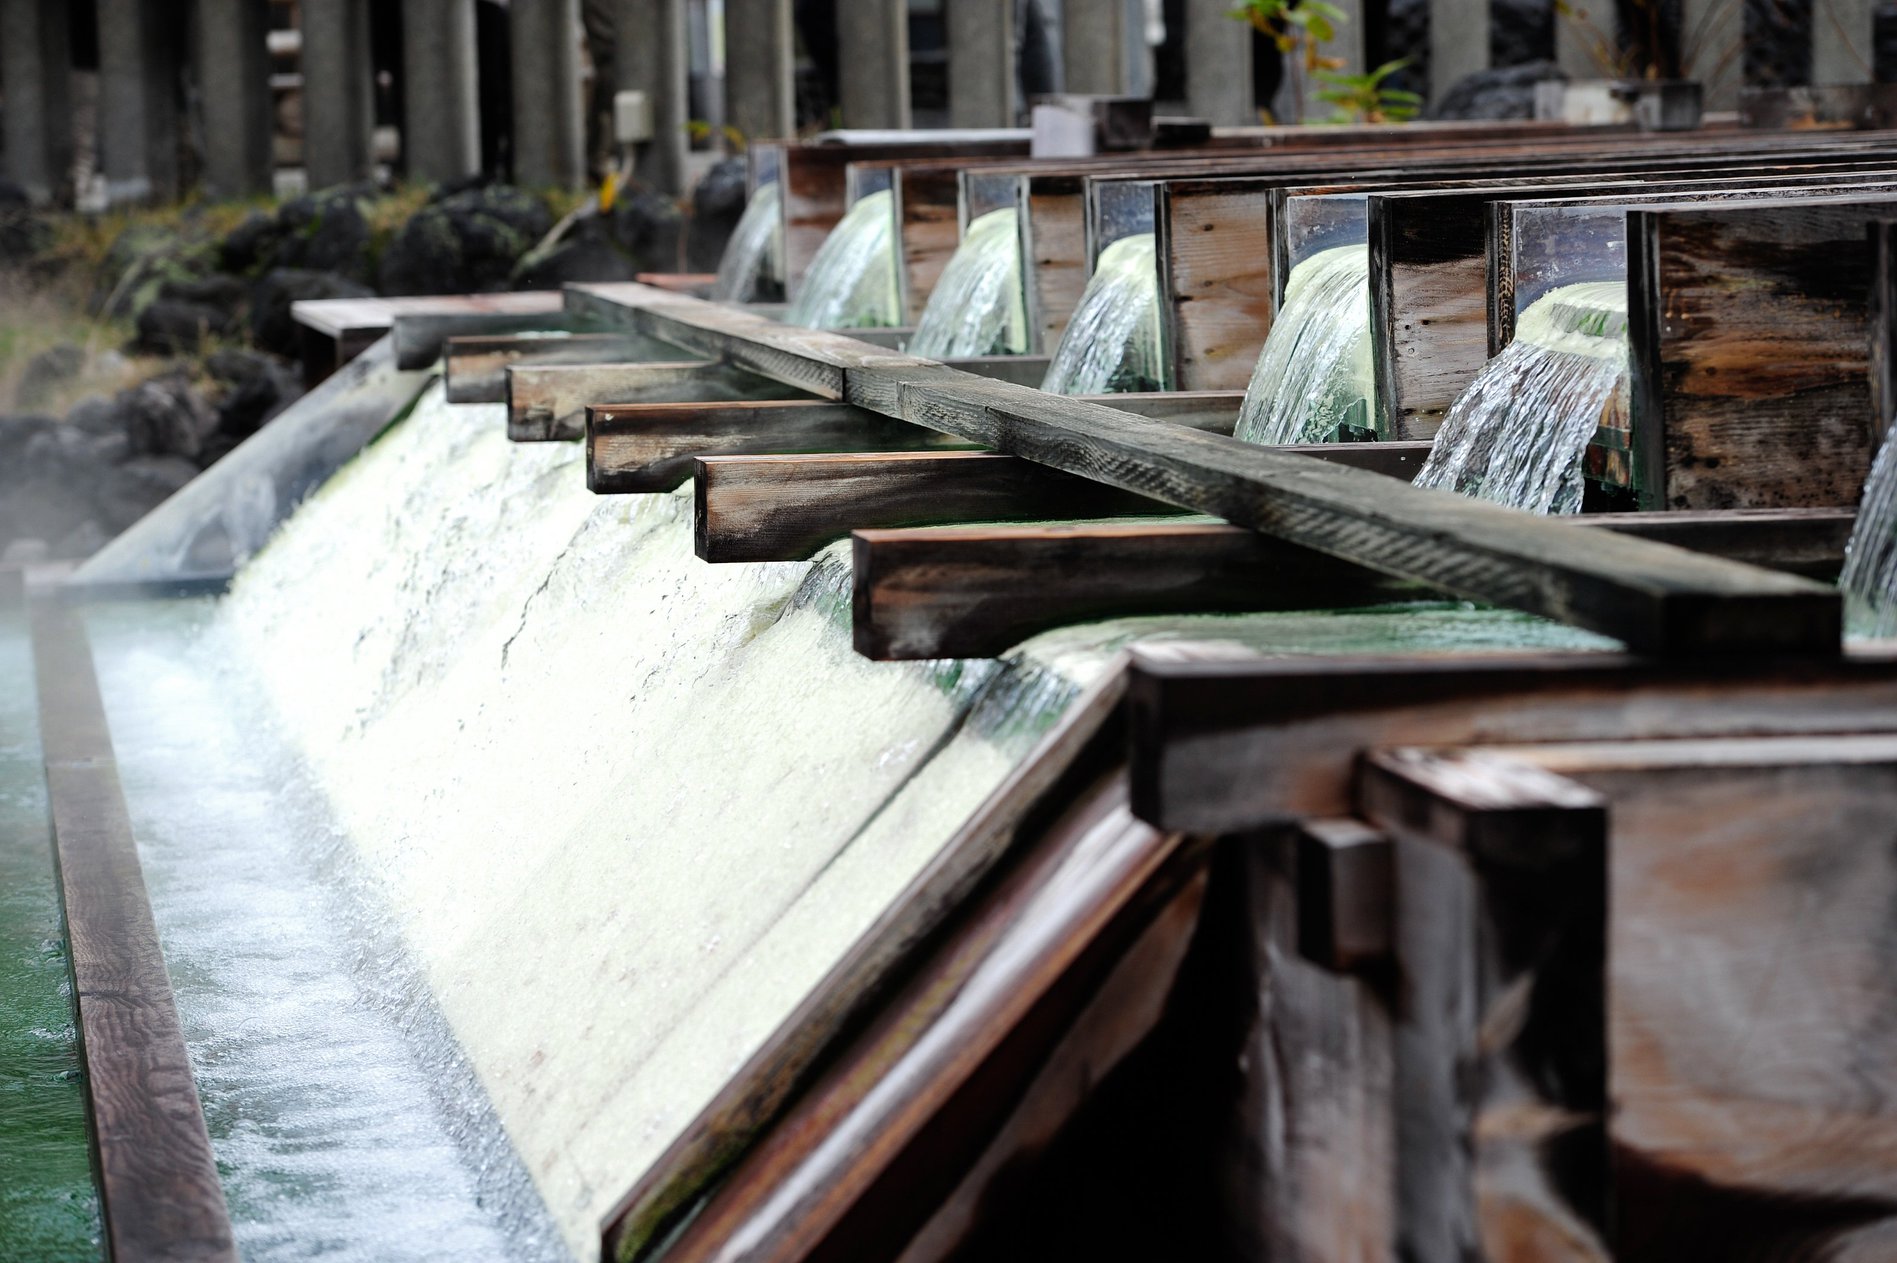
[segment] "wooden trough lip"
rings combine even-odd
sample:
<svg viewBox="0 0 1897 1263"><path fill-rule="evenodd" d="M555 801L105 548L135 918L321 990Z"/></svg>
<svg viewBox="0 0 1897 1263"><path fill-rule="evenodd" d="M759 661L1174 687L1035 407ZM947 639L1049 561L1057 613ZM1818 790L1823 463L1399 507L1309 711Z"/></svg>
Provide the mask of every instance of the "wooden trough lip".
<svg viewBox="0 0 1897 1263"><path fill-rule="evenodd" d="M1576 532L1557 522L1252 445L1005 383L984 380L925 359L888 353L834 333L790 329L639 286L570 286L575 311L626 325L826 398L841 400L1246 527L1401 578L1563 621L1620 639L1639 652L1671 656L1773 652L1836 655L1843 630L1841 597L1825 585L1635 539Z"/></svg>

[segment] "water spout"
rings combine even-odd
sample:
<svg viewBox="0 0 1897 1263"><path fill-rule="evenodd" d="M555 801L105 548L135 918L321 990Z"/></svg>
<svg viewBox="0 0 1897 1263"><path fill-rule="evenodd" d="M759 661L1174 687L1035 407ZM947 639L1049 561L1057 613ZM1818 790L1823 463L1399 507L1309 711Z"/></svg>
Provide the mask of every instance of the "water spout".
<svg viewBox="0 0 1897 1263"><path fill-rule="evenodd" d="M1273 324L1250 381L1235 432L1237 438L1259 444L1319 443L1372 437L1375 423L1375 387L1369 343L1368 245L1350 244L1322 251L1295 265L1288 279L1284 302Z"/></svg>
<svg viewBox="0 0 1897 1263"><path fill-rule="evenodd" d="M893 327L901 323L895 252L894 195L886 190L860 198L824 241L810 265L785 320L802 327L836 329Z"/></svg>
<svg viewBox="0 0 1897 1263"><path fill-rule="evenodd" d="M1163 363L1155 236L1141 232L1115 241L1100 253L1097 265L1047 371L1042 389L1061 394L1130 393L1165 389L1168 376Z"/></svg>
<svg viewBox="0 0 1897 1263"><path fill-rule="evenodd" d="M993 210L971 221L957 250L946 265L922 315L908 349L913 354L935 359L1002 354L1023 354L1028 349L1017 213L1012 207Z"/></svg>
<svg viewBox="0 0 1897 1263"><path fill-rule="evenodd" d="M1583 494L1583 463L1588 443L1601 423L1626 410L1628 369L1626 288L1616 281L1568 285L1549 292L1519 316L1515 341L1486 365L1451 407L1416 483L1544 514L1579 512Z"/></svg>
<svg viewBox="0 0 1897 1263"><path fill-rule="evenodd" d="M715 300L727 302L775 301L781 299L783 285L781 203L780 186L774 182L762 186L753 194L731 236L721 259L711 294Z"/></svg>
<svg viewBox="0 0 1897 1263"><path fill-rule="evenodd" d="M1846 599L1846 626L1849 636L1885 639L1897 636L1897 457L1888 436L1880 446L1866 483L1846 552L1840 583Z"/></svg>

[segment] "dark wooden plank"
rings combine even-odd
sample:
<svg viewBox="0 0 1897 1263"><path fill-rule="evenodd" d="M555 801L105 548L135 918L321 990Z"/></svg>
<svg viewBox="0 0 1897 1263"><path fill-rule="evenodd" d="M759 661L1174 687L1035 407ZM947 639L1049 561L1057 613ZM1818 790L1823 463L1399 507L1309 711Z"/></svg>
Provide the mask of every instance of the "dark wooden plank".
<svg viewBox="0 0 1897 1263"><path fill-rule="evenodd" d="M697 555L708 561L781 561L805 558L855 529L910 527L1010 520L1027 521L1167 515L1178 511L1168 504L1019 459L990 452L840 453L820 455L708 456L698 462L695 478ZM1427 444L1352 444L1296 448L1298 452L1408 478L1422 459Z"/></svg>
<svg viewBox="0 0 1897 1263"><path fill-rule="evenodd" d="M1386 961L1392 950L1394 887L1392 843L1388 835L1353 819L1322 819L1302 822L1295 831L1296 859L1297 950L1308 960L1334 971L1366 971Z"/></svg>
<svg viewBox="0 0 1897 1263"><path fill-rule="evenodd" d="M716 454L856 452L890 454L958 446L956 439L848 405L825 401L791 400L677 404L667 403L597 406L587 409L584 432L587 488L599 494L645 493L673 489L692 477L695 458Z"/></svg>
<svg viewBox="0 0 1897 1263"><path fill-rule="evenodd" d="M1326 608L1404 599L1418 594L1414 587L1254 532L1221 524L1109 524L905 529L854 532L854 643L858 652L878 660L991 657L1000 655L1030 636L1063 624L1138 614Z"/></svg>
<svg viewBox="0 0 1897 1263"><path fill-rule="evenodd" d="M892 190L896 204L900 250L899 282L904 324L917 324L943 271L961 241L959 168L949 165L904 165L897 166L892 173Z"/></svg>
<svg viewBox="0 0 1897 1263"><path fill-rule="evenodd" d="M46 770L107 1249L115 1263L236 1261L231 1225L156 931L119 780L84 623L73 607L36 599L30 616Z"/></svg>
<svg viewBox="0 0 1897 1263"><path fill-rule="evenodd" d="M1113 670L1069 708L1053 729L739 1070L607 1216L602 1256L620 1263L642 1257L759 1138L784 1118L790 1107L844 1051L845 1043L910 975L918 956L963 919L972 897L995 873L1008 871L1037 844L1050 825L1117 760L1124 738L1121 711L1123 675Z"/></svg>
<svg viewBox="0 0 1897 1263"><path fill-rule="evenodd" d="M442 353L446 396L450 403L503 402L506 398L506 367L513 364L598 364L640 359L678 361L682 352L645 337L621 331L550 336L502 335L452 336L444 340Z"/></svg>
<svg viewBox="0 0 1897 1263"><path fill-rule="evenodd" d="M1024 265L1024 286L1030 350L1050 355L1057 347L1090 276L1086 237L1082 177L1070 175L1034 175L1022 180L1017 207Z"/></svg>
<svg viewBox="0 0 1897 1263"><path fill-rule="evenodd" d="M1160 184L1157 220L1164 300L1169 310L1168 331L1172 348L1174 382L1183 390L1245 390L1272 322L1278 289L1276 235L1269 190L1239 183L1224 188L1182 187Z"/></svg>
<svg viewBox="0 0 1897 1263"><path fill-rule="evenodd" d="M1273 660L1231 653L1216 661L1190 661L1154 649L1136 652L1128 685L1133 717L1132 772L1136 807L1143 817L1171 827L1210 832L1252 828L1288 817L1342 814L1352 809L1351 788L1360 751L1374 745L1616 740L1637 737L1822 734L1880 730L1897 714L1897 655L1860 653L1829 661L1685 659L1666 663L1607 654L1467 655L1431 660L1373 658L1336 662Z"/></svg>
<svg viewBox="0 0 1897 1263"><path fill-rule="evenodd" d="M1871 350L1870 283L1876 265L1866 226L1892 203L1867 196L1862 203L1831 205L1767 204L1632 212L1627 219L1630 262L1629 318L1634 483L1644 509L1700 509L1855 505L1861 491L1876 439Z"/></svg>
<svg viewBox="0 0 1897 1263"><path fill-rule="evenodd" d="M1576 528L1615 531L1755 565L1828 580L1837 577L1857 514L1852 509L1743 509L1708 511L1666 511L1580 515L1568 520Z"/></svg>
<svg viewBox="0 0 1897 1263"><path fill-rule="evenodd" d="M1367 757L1357 792L1362 816L1392 838L1395 879L1393 940L1401 994L1393 1040L1396 1113L1397 1257L1535 1263L1608 1260L1607 1043L1607 809L1600 794L1531 764L1501 756L1394 749Z"/></svg>
<svg viewBox="0 0 1897 1263"><path fill-rule="evenodd" d="M597 404L666 403L704 403L801 398L799 389L708 360L665 363L576 365L512 365L507 367L508 439L518 442L578 440L584 436L587 407Z"/></svg>

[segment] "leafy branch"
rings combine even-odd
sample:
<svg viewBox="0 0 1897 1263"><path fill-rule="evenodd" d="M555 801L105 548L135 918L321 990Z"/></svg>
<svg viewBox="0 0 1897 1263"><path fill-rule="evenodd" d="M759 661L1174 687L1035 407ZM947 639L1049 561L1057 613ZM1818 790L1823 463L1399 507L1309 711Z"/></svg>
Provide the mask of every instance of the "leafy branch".
<svg viewBox="0 0 1897 1263"><path fill-rule="evenodd" d="M1314 72L1316 79L1327 85L1316 93L1318 98L1337 108L1330 121L1334 123L1400 123L1413 119L1422 107L1423 97L1415 92L1386 86L1386 80L1409 64L1407 58L1389 61L1367 73L1351 75L1332 70L1320 69Z"/></svg>

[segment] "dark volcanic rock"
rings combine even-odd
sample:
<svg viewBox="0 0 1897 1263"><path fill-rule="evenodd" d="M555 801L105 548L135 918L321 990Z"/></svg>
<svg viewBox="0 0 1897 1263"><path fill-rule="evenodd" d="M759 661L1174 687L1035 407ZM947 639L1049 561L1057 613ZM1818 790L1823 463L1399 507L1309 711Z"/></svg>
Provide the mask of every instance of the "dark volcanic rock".
<svg viewBox="0 0 1897 1263"><path fill-rule="evenodd" d="M613 239L629 256L638 271L677 271L681 263L681 248L685 230L685 220L677 205L667 198L648 192L638 192L621 197L611 211L609 222Z"/></svg>
<svg viewBox="0 0 1897 1263"><path fill-rule="evenodd" d="M224 390L216 406L219 436L236 442L253 433L300 394L296 375L280 360L254 352L229 349L212 354L205 362L206 369Z"/></svg>
<svg viewBox="0 0 1897 1263"><path fill-rule="evenodd" d="M298 329L291 314L291 304L299 300L373 296L373 291L362 285L333 274L281 267L266 273L253 288L250 319L253 343L261 348L284 356L296 356L300 350Z"/></svg>
<svg viewBox="0 0 1897 1263"><path fill-rule="evenodd" d="M60 423L56 418L40 414L0 415L0 480L5 477L4 471L17 468L28 445L36 438L59 427Z"/></svg>
<svg viewBox="0 0 1897 1263"><path fill-rule="evenodd" d="M68 411L65 424L91 435L124 434L121 405L115 398L102 395L90 395L75 403Z"/></svg>
<svg viewBox="0 0 1897 1263"><path fill-rule="evenodd" d="M734 157L721 161L703 176L693 192L693 210L688 232L686 269L695 272L715 272L730 236L743 212L747 199L747 172L744 158Z"/></svg>
<svg viewBox="0 0 1897 1263"><path fill-rule="evenodd" d="M287 230L277 217L259 211L252 213L223 239L219 246L219 266L227 273L246 276L254 276L275 261L277 251Z"/></svg>
<svg viewBox="0 0 1897 1263"><path fill-rule="evenodd" d="M458 192L430 203L410 219L385 248L380 264L379 289L389 295L485 292L504 289L520 260L552 228L552 215L536 197L508 186L489 186Z"/></svg>
<svg viewBox="0 0 1897 1263"><path fill-rule="evenodd" d="M17 392L18 401L24 407L35 407L44 403L59 386L74 379L84 367L86 357L83 349L70 343L61 343L40 352L29 361L23 373Z"/></svg>
<svg viewBox="0 0 1897 1263"><path fill-rule="evenodd" d="M206 440L217 430L218 418L214 410L182 371L173 371L149 380L120 395L125 417L125 430L133 452L139 455L172 455L195 461L200 457Z"/></svg>
<svg viewBox="0 0 1897 1263"><path fill-rule="evenodd" d="M1534 114L1535 84L1545 80L1565 80L1565 76L1554 63L1542 61L1516 66L1490 69L1471 74L1456 82L1429 110L1428 118L1449 120L1494 120L1531 119Z"/></svg>
<svg viewBox="0 0 1897 1263"><path fill-rule="evenodd" d="M49 247L54 235L52 226L44 219L21 207L5 206L0 208L0 262L26 262Z"/></svg>
<svg viewBox="0 0 1897 1263"><path fill-rule="evenodd" d="M263 262L274 268L284 267L334 273L366 285L373 279L372 230L365 209L377 194L373 185L357 184L326 189L285 202L275 217L281 230L274 252Z"/></svg>
<svg viewBox="0 0 1897 1263"><path fill-rule="evenodd" d="M597 217L589 217L575 223L560 240L543 250L535 250L522 259L513 279L513 288L526 290L558 288L568 282L595 281L632 281L640 270L633 258L615 241L605 222Z"/></svg>
<svg viewBox="0 0 1897 1263"><path fill-rule="evenodd" d="M241 327L241 316L232 310L184 300L158 298L146 306L137 316L135 350L158 355L192 354L197 352L207 337L228 335Z"/></svg>

